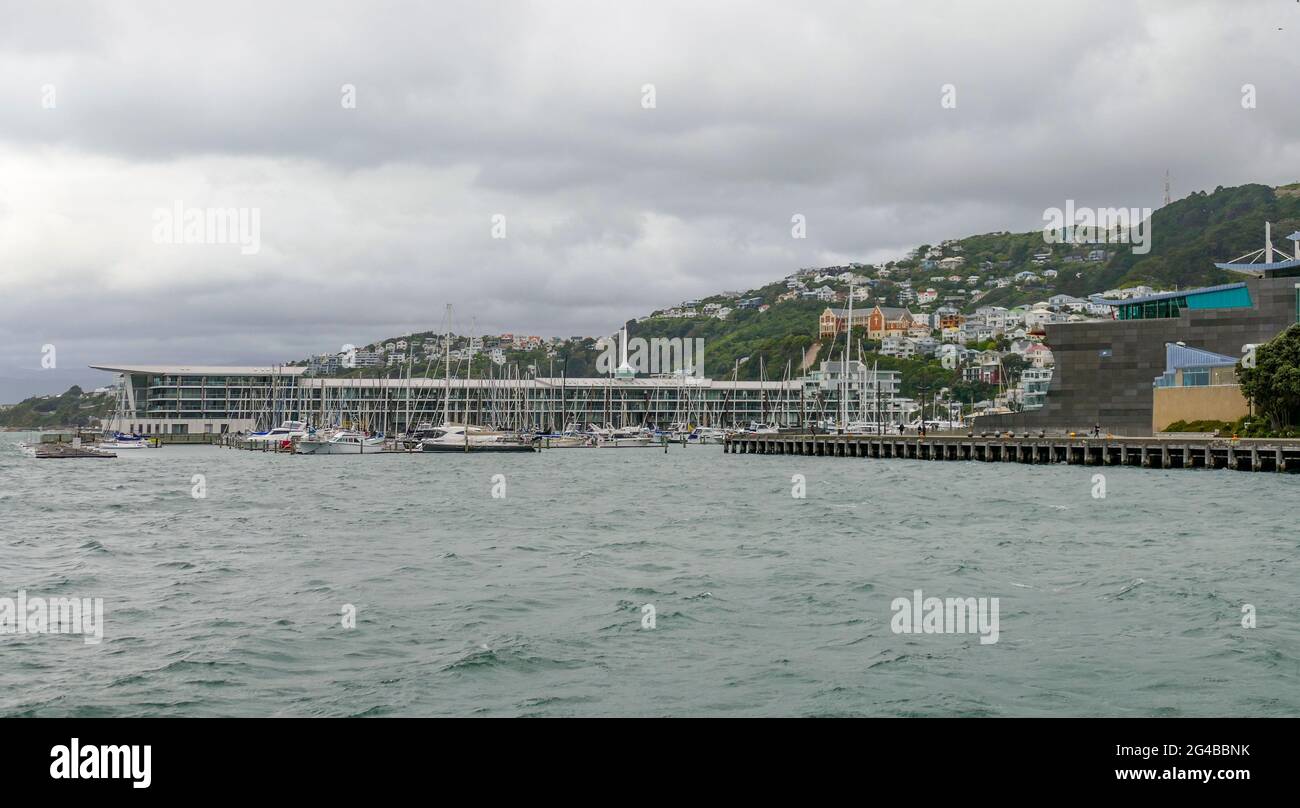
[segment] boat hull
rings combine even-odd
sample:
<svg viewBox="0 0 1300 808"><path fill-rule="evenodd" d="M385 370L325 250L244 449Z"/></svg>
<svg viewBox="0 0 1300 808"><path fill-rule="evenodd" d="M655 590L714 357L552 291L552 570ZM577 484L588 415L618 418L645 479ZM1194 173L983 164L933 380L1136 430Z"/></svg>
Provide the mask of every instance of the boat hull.
<svg viewBox="0 0 1300 808"><path fill-rule="evenodd" d="M300 441L297 445L295 451L300 454L327 455L356 454L378 454L384 452L385 448L382 443L369 445L352 443L306 442Z"/></svg>
<svg viewBox="0 0 1300 808"><path fill-rule="evenodd" d="M492 452L531 452L536 451L532 445L519 443L471 443L467 445L449 443L443 444L426 442L421 445L421 452L461 453Z"/></svg>

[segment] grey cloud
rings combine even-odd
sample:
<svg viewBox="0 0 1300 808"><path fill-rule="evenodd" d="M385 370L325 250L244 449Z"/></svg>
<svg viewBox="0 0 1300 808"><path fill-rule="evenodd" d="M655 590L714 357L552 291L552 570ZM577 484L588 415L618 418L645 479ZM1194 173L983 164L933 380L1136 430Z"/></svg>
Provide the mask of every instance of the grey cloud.
<svg viewBox="0 0 1300 808"><path fill-rule="evenodd" d="M1259 0L1245 3L759 3L549 3L429 4L282 3L24 4L8 11L0 36L0 372L0 401L46 383L25 377L32 343L61 339L60 366L111 359L268 362L436 325L446 301L484 328L547 334L605 333L629 317L699 294L766 283L796 267L833 259L880 260L918 243L975 232L1038 227L1043 209L1073 197L1081 204L1155 206L1168 168L1177 194L1244 182L1291 183L1299 155L1300 107L1293 103L1300 7ZM263 210L263 253L246 259L219 247L164 247L148 242L149 212L179 199L190 205L250 206ZM489 218L507 214L509 239L491 240ZM808 239L790 239L791 214L808 217ZM1240 86L1257 85L1259 108L1242 110ZM940 107L940 85L956 84L958 108ZM41 87L56 85L58 108L41 109ZM345 82L357 87L357 110L339 104ZM641 86L655 84L657 108L641 108Z"/></svg>

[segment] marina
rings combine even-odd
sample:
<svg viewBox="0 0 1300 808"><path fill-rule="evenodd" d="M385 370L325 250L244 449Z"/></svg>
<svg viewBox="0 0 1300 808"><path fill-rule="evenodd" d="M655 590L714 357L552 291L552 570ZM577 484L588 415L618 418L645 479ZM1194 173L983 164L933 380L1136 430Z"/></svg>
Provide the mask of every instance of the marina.
<svg viewBox="0 0 1300 808"><path fill-rule="evenodd" d="M571 424L597 424L602 429L691 423L709 429L739 428L752 422L789 428L836 415L839 381L820 378L750 381L671 376L626 378L609 377L496 379L434 378L334 378L305 376L303 367L147 366L94 366L118 374L123 381L120 407L113 421L121 431L148 436L164 436L264 432L287 422L321 424L346 422L355 428L394 434L416 429L422 423L467 423L558 434ZM898 373L889 371L874 372L859 365L855 404L868 414L878 405L886 423L910 422L919 408L916 402L897 395Z"/></svg>

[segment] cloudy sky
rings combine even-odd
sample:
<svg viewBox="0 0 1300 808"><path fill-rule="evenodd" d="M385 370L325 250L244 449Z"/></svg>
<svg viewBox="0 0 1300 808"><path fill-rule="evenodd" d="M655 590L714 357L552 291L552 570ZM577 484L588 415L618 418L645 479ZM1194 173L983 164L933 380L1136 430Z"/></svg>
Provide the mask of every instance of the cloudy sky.
<svg viewBox="0 0 1300 808"><path fill-rule="evenodd" d="M693 296L760 285L799 267L894 258L915 244L992 230L1034 230L1050 205L1159 206L1166 168L1177 196L1218 185L1300 181L1300 3L1286 0L1243 2L646 2L357 3L301 2L4 3L0 33L0 402L110 379L84 368L91 363L265 364L440 325L446 303L454 304L459 328L555 335L608 333L624 320ZM158 243L159 213L177 207L257 210L261 248L251 255L234 243ZM807 238L791 238L793 215L806 217ZM45 345L55 346L57 368L41 368ZM1256 107L1242 107L1244 84L1254 84ZM492 237L498 214L506 237Z"/></svg>

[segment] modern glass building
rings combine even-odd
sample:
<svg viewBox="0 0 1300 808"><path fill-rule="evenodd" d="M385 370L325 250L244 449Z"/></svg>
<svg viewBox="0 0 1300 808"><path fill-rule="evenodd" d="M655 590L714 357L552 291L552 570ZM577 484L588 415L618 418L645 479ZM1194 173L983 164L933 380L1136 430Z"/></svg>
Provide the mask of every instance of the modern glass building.
<svg viewBox="0 0 1300 808"><path fill-rule="evenodd" d="M1238 308L1251 308L1252 302L1247 284L1243 282L1190 290L1162 293L1119 301L1105 301L1114 307L1116 320L1128 320L1177 318L1185 311Z"/></svg>
<svg viewBox="0 0 1300 808"><path fill-rule="evenodd" d="M321 425L345 423L391 434L423 422L441 423L445 412L452 421L556 431L572 423L667 426L675 422L730 427L757 421L784 426L802 425L837 411L839 391L832 385L820 391L822 381L728 381L679 376L628 378L533 378L518 380L462 379L348 378L308 376L303 367L257 367L98 365L92 368L117 373L123 388L116 428L143 434L221 434L262 429L293 419ZM881 400L893 410L898 377L882 371Z"/></svg>

